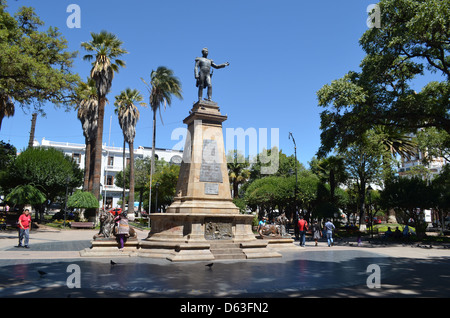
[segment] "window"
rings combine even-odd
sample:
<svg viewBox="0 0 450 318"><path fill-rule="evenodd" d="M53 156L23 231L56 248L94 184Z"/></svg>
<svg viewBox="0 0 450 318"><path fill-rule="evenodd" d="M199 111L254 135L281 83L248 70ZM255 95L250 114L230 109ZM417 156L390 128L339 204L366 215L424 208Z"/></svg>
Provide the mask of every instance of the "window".
<svg viewBox="0 0 450 318"><path fill-rule="evenodd" d="M72 156L73 160L78 164L80 164L81 158L81 154L79 153L73 153Z"/></svg>
<svg viewBox="0 0 450 318"><path fill-rule="evenodd" d="M109 156L108 159L108 166L113 166L114 164L114 157L113 156Z"/></svg>
<svg viewBox="0 0 450 318"><path fill-rule="evenodd" d="M115 185L114 184L114 176L107 175L109 176L105 177L107 178L106 183L106 185L111 186Z"/></svg>

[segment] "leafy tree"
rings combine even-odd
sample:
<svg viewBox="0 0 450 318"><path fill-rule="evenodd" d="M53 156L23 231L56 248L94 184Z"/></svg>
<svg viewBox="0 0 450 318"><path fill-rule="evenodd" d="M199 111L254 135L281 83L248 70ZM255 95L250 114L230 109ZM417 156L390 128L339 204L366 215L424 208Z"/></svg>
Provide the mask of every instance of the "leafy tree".
<svg viewBox="0 0 450 318"><path fill-rule="evenodd" d="M422 154L426 154L422 159L423 163L425 164L429 163L432 159L440 158L444 159L446 163L450 163L450 134L442 129L441 130L434 127L429 127L424 129L420 129L417 133L416 136L418 147Z"/></svg>
<svg viewBox="0 0 450 318"><path fill-rule="evenodd" d="M95 198L91 192L76 190L75 193L68 198L67 205L70 208L86 209L91 208L97 208L99 207L99 203L97 199Z"/></svg>
<svg viewBox="0 0 450 318"><path fill-rule="evenodd" d="M345 158L345 164L349 176L349 180L356 188L359 201L360 225L363 219L364 219L366 190L371 183L380 183L382 175L382 147L373 136L370 132L366 132L363 137L364 139L359 142L356 142L350 145L346 150L341 152L340 155Z"/></svg>
<svg viewBox="0 0 450 318"><path fill-rule="evenodd" d="M431 187L427 183L427 182L419 178L397 178L387 181L384 188L380 194L380 202L383 207L387 209L394 208L397 213L397 217L401 217L406 225L411 218L416 228L417 235L420 236L424 234L427 226L424 220L424 209L430 208L432 206L433 198L433 192Z"/></svg>
<svg viewBox="0 0 450 318"><path fill-rule="evenodd" d="M44 24L35 13L32 7L21 7L13 18L6 10L7 6L6 1L2 0L0 4L0 124L4 116L13 116L15 111L14 102L18 103L22 109L29 109L32 105L35 112L45 113L43 107L44 103L48 101L57 106L64 105L68 107L72 104L74 91L80 79L79 76L70 72L76 52L67 52L67 41L56 28L50 27L45 31L40 30Z"/></svg>
<svg viewBox="0 0 450 318"><path fill-rule="evenodd" d="M320 182L320 179L315 174L310 171L305 171L300 173L298 179L297 202L299 203L299 207L303 209L306 214L306 218L309 219L319 200L319 198L325 201L328 197L321 196L319 187L324 184ZM329 192L326 193L329 194Z"/></svg>
<svg viewBox="0 0 450 318"><path fill-rule="evenodd" d="M440 222L442 225L445 217L449 215L450 209L450 166L446 165L438 176L433 179L431 183L432 193L432 207L437 211L439 216ZM441 227L441 232L443 235L443 227Z"/></svg>
<svg viewBox="0 0 450 318"><path fill-rule="evenodd" d="M16 157L17 150L16 149L12 144L6 143L4 141L0 141L0 171L6 170L14 161Z"/></svg>
<svg viewBox="0 0 450 318"><path fill-rule="evenodd" d="M404 129L413 133L420 127L435 127L450 133L450 124L448 103L450 95L450 40L450 0L382 0L378 3L382 28L371 28L364 33L360 40L360 44L366 55L362 62L360 72L349 72L341 78L322 87L317 93L320 106L326 108L321 114L322 144L318 153L324 155L337 145L341 151L359 139L368 130L377 125ZM419 93L412 88L413 81L423 75L425 70L442 76L443 81L432 81L425 85Z"/></svg>
<svg viewBox="0 0 450 318"><path fill-rule="evenodd" d="M156 134L156 112L159 111L161 120L162 122L161 108L164 104L164 110L167 105L171 106L172 96L182 99L182 92L181 83L178 78L174 76L174 72L166 67L160 65L155 72L153 69L150 75L150 83L147 84L144 79L140 79L145 83L150 94L149 101L150 106L153 112L153 126L152 151L150 177L150 183L152 183L152 179L155 167L155 156ZM150 190L149 199L151 201L151 188Z"/></svg>
<svg viewBox="0 0 450 318"><path fill-rule="evenodd" d="M95 147L95 154L93 180L92 191L97 198L100 198L100 183L102 164L102 149L104 121L104 116L106 100L106 96L109 92L111 87L115 72L118 72L119 67L125 67L125 62L118 58L129 52L122 48L123 42L118 39L115 35L106 31L102 31L98 33L91 32L92 41L88 42L83 42L81 45L86 51L96 53L94 54L86 54L83 59L89 61L93 60L90 76L96 83L98 102L98 117L96 138Z"/></svg>
<svg viewBox="0 0 450 318"><path fill-rule="evenodd" d="M46 204L49 204L59 197L64 197L67 186L71 189L81 186L82 182L83 174L77 163L70 157L65 155L59 150L52 148L33 147L28 149L20 154L16 159L14 163L9 170L9 174L1 181L3 185L7 184L10 190L19 185L32 185L44 194L46 200ZM45 205L40 207L41 216Z"/></svg>
<svg viewBox="0 0 450 318"><path fill-rule="evenodd" d="M5 200L14 206L18 206L21 210L25 205L29 204L33 206L38 206L42 204L47 199L42 192L31 184L26 185L20 185L16 187L6 196Z"/></svg>
<svg viewBox="0 0 450 318"><path fill-rule="evenodd" d="M276 147L272 147L274 148L268 150L264 149L261 153L258 153L252 164L250 168L250 176L249 181L252 182L253 180L261 178L267 176L281 176L288 177L293 175L295 170L296 164L298 173L300 173L306 169L299 161L295 162L295 155L288 156ZM262 173L263 167L269 168L267 167L272 166L277 168L276 170L272 169L268 169L272 174L266 174ZM278 161L275 163L272 161Z"/></svg>

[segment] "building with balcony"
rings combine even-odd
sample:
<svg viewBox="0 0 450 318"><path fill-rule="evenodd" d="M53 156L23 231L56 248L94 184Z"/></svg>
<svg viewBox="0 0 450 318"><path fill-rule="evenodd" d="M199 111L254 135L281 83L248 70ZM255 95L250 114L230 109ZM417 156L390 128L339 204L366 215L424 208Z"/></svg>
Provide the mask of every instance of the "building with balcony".
<svg viewBox="0 0 450 318"><path fill-rule="evenodd" d="M101 191L103 199L101 206L108 208L118 207L118 201L122 199L123 189L115 185L116 174L123 169L123 147L111 147L104 144L102 151L102 160ZM33 146L51 147L59 150L71 157L78 163L81 169L85 169L85 145L66 142L60 142L50 141L43 138L41 143L35 141ZM162 159L172 164L181 164L183 153L182 151L160 148L155 148L155 158ZM152 147L146 147L140 146L133 151L135 159L140 158L151 157L152 151ZM126 164L128 165L130 160L128 147L125 150Z"/></svg>

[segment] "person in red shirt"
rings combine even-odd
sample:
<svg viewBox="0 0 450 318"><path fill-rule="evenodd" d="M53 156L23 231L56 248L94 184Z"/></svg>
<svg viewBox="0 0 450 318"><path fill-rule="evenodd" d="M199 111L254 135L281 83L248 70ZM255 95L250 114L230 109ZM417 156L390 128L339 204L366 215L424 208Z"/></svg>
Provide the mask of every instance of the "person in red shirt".
<svg viewBox="0 0 450 318"><path fill-rule="evenodd" d="M298 224L300 239L300 245L301 247L305 247L305 238L306 232L308 229L308 224L306 220L304 220L303 216L300 216L300 221L299 219Z"/></svg>
<svg viewBox="0 0 450 318"><path fill-rule="evenodd" d="M31 217L30 213L28 209L25 209L23 214L19 217L18 223L19 227L19 243L18 247L22 247L22 242L24 239L24 243L23 247L28 248L29 248L29 232L31 225Z"/></svg>

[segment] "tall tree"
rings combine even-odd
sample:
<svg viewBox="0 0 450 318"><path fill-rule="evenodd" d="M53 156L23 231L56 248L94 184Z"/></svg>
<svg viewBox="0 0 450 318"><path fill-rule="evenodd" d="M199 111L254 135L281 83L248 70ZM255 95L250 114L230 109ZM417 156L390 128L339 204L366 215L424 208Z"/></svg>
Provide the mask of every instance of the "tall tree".
<svg viewBox="0 0 450 318"><path fill-rule="evenodd" d="M182 89L180 80L174 76L174 72L166 67L160 65L155 72L153 69L150 75L150 83L147 84L144 79L141 79L146 85L150 94L149 101L150 106L153 112L153 126L152 149L152 153L150 175L150 185L151 187L155 164L155 156L156 134L156 112L160 112L161 121L162 121L161 110L161 106L164 106L165 110L167 105L171 106L172 96L182 99ZM151 202L151 189L150 187L149 201Z"/></svg>
<svg viewBox="0 0 450 318"><path fill-rule="evenodd" d="M106 96L110 90L115 72L118 72L119 67L125 67L125 62L118 58L129 52L122 48L123 43L115 35L106 31L102 31L98 33L91 32L92 39L88 42L83 42L81 45L86 51L96 53L84 55L83 59L89 61L94 60L92 64L93 66L91 70L90 77L95 80L97 90L98 102L98 116L97 131L95 147L95 156L92 193L100 200L100 185L102 162L102 149L104 116L106 100Z"/></svg>
<svg viewBox="0 0 450 318"><path fill-rule="evenodd" d="M360 44L366 55L362 61L360 72L349 72L345 76L322 87L317 93L320 106L326 108L321 114L322 144L319 153L327 153L337 145L342 149L359 139L367 130L378 125L405 129L414 134L419 127L434 127L450 132L450 122L448 102L450 98L450 0L381 0L378 4L380 13L381 27L368 29L360 39ZM435 73L437 80L428 82L418 93L413 87L414 81L425 75L425 70Z"/></svg>
<svg viewBox="0 0 450 318"><path fill-rule="evenodd" d="M367 188L370 184L379 183L382 176L382 147L373 137L373 132L367 132L361 142L355 142L344 151L339 154L345 158L345 165L349 174L349 178L355 185L357 190L359 202L360 224L364 218L365 208L365 200Z"/></svg>
<svg viewBox="0 0 450 318"><path fill-rule="evenodd" d="M130 173L129 177L130 183L129 191L128 212L130 217L134 217L134 191L135 187L134 174L134 140L136 132L136 127L140 114L136 104L144 107L147 105L141 101L143 101L143 97L138 90L128 88L119 94L121 95L116 96L115 107L115 112L118 116L119 124L123 132L124 140L129 144L130 160ZM123 171L125 171L125 167L123 167ZM125 201L125 196L122 200Z"/></svg>
<svg viewBox="0 0 450 318"><path fill-rule="evenodd" d="M33 113L45 114L44 105L49 100L53 105L71 107L73 100L74 91L80 79L78 75L70 72L77 52L67 52L67 41L56 28L50 27L45 31L41 30L45 23L35 14L33 7L21 7L13 17L7 11L7 2L3 0L0 3L0 125L4 116L12 116L14 112L14 104L18 104L22 109L27 110L33 107Z"/></svg>
<svg viewBox="0 0 450 318"><path fill-rule="evenodd" d="M83 187L84 191L92 191L93 175L95 156L94 158L95 150L95 146L97 130L98 112L98 102L97 91L94 79L88 78L86 82L81 82L77 90L77 116L81 123L82 124L83 134L85 138L85 170Z"/></svg>

